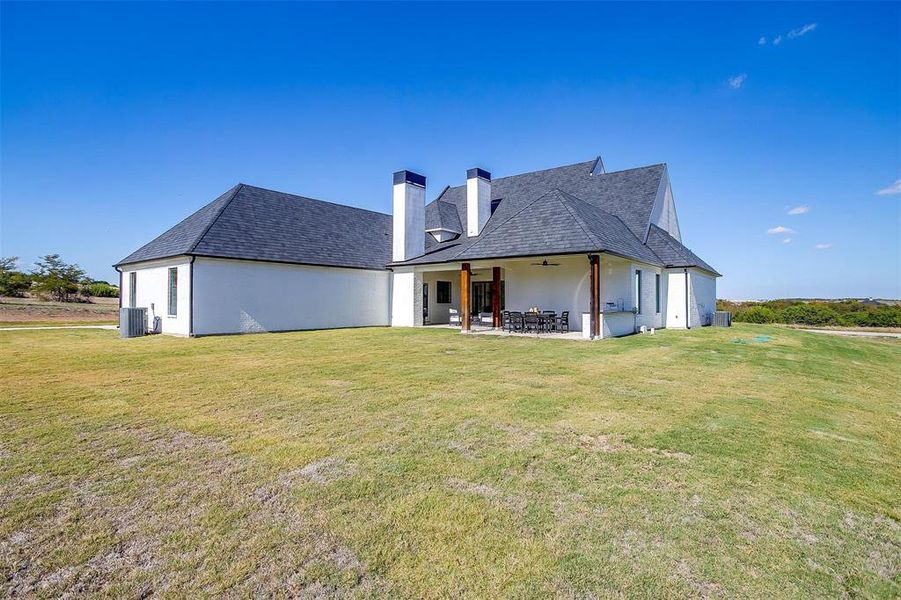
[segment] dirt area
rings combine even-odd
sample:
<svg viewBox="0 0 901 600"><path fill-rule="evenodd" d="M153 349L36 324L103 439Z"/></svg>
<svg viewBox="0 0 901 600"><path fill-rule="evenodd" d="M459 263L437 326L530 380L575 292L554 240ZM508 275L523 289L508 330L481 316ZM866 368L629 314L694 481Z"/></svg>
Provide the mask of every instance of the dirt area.
<svg viewBox="0 0 901 600"><path fill-rule="evenodd" d="M901 332L895 332L890 330L890 328L877 328L873 330L861 328L859 329L852 328L834 329L826 329L812 328L810 329L802 329L802 331L813 333L844 336L861 337L890 338L901 338Z"/></svg>
<svg viewBox="0 0 901 600"><path fill-rule="evenodd" d="M69 323L84 322L88 323L107 322L113 322L117 321L118 298L91 298L90 302L74 303L66 303L43 301L37 298L0 297L0 323Z"/></svg>
<svg viewBox="0 0 901 600"><path fill-rule="evenodd" d="M790 325L786 325L778 324L777 326L807 331L810 330L819 330L841 332L848 332L852 333L856 332L867 333L901 333L901 328L893 327L853 327L831 326Z"/></svg>

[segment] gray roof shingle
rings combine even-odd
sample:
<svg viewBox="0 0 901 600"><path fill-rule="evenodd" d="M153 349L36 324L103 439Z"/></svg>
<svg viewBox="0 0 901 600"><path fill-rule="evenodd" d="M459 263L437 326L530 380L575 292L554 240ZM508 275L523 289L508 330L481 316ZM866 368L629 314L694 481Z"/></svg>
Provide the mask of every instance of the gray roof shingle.
<svg viewBox="0 0 901 600"><path fill-rule="evenodd" d="M384 269L391 258L392 216L381 213L274 191L243 184L239 184L212 202L118 263L119 265L179 255L191 255L371 269Z"/></svg>
<svg viewBox="0 0 901 600"><path fill-rule="evenodd" d="M229 203L236 192L241 188L240 184L235 186L217 198L123 259L113 266L160 258L188 254L202 235L210 226L225 206Z"/></svg>
<svg viewBox="0 0 901 600"><path fill-rule="evenodd" d="M647 244L662 261L666 267L698 267L717 275L722 275L664 230L655 225L651 225L649 232Z"/></svg>
<svg viewBox="0 0 901 600"><path fill-rule="evenodd" d="M607 252L657 265L677 267L697 266L718 275L716 271L661 228L648 225L653 204L667 168L662 164L608 173L592 174L596 160L497 179L492 182L492 199L501 201L478 237L466 237L466 186L448 187L424 209L426 229L442 228L462 234L456 239L439 243L425 232L425 254L402 263L391 263L392 216L385 214L245 185L241 183L125 258L115 266L180 255L190 255L384 270L390 264L425 264L500 257L545 255L584 252ZM647 243L641 243L649 230Z"/></svg>

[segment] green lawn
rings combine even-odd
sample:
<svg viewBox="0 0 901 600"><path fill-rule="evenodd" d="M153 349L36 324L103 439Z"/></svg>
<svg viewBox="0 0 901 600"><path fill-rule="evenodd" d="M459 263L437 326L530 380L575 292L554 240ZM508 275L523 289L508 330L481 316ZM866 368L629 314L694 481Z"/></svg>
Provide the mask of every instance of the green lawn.
<svg viewBox="0 0 901 600"><path fill-rule="evenodd" d="M461 335L449 330L371 329L189 339L163 337L123 340L111 331L0 332L0 596L35 595L263 595L448 597L551 596L897 597L901 592L901 343L895 340L852 339L741 324L733 328L674 331L593 343ZM773 336L770 342L752 341L759 333Z"/></svg>

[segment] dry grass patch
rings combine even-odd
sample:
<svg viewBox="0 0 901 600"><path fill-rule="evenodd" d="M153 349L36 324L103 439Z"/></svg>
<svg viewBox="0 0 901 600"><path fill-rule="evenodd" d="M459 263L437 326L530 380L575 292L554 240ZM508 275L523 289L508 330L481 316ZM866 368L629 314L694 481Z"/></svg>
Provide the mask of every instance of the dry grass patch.
<svg viewBox="0 0 901 600"><path fill-rule="evenodd" d="M730 330L701 329L585 344L490 336L460 336L451 331L370 329L197 339L151 338L126 341L104 331L0 333L0 595L408 597L772 597L898 596L901 573L901 417L901 344L894 341L837 338L743 324ZM760 333L772 336L771 343L732 344Z"/></svg>

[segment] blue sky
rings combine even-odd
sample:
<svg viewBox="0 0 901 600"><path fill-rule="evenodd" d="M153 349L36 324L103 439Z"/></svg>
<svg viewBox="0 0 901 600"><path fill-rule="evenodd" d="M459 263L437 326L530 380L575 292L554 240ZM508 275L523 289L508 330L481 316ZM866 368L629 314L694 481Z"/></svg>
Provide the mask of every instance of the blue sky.
<svg viewBox="0 0 901 600"><path fill-rule="evenodd" d="M115 279L110 265L239 181L390 213L391 172L405 168L427 175L431 197L448 184L462 184L467 167L480 166L499 176L602 157L610 171L659 162L668 162L685 243L725 274L717 289L721 297L848 296L901 297L901 192L901 153L901 10L898 3L866 4L396 4L2 3L0 115L0 255L19 255L26 267L40 255L57 251L98 278ZM782 226L793 232L767 233Z"/></svg>

